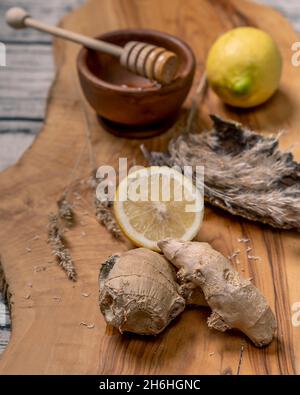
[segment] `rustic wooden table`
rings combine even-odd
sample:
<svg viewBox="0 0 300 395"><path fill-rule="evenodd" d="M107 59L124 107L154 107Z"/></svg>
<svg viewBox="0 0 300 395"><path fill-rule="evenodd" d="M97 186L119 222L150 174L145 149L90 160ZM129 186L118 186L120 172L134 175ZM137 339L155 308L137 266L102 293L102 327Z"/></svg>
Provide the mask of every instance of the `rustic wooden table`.
<svg viewBox="0 0 300 395"><path fill-rule="evenodd" d="M16 4L15 0L3 0L0 5L1 22L0 27L0 41L7 44L7 68L0 68L0 170L14 163L32 142L40 129L44 118L45 104L49 87L52 81L54 73L51 44L52 40L47 36L30 30L18 32L13 31L6 26L2 18L7 8ZM50 23L56 23L62 15L85 1L83 0L55 0L42 4L36 0L20 0L17 4L25 7L37 17L46 20ZM291 0L287 2L283 0L259 0L261 2L275 7L284 14L293 22L296 29L300 32L300 5L298 0ZM0 297L0 353L9 340L10 325L8 312Z"/></svg>

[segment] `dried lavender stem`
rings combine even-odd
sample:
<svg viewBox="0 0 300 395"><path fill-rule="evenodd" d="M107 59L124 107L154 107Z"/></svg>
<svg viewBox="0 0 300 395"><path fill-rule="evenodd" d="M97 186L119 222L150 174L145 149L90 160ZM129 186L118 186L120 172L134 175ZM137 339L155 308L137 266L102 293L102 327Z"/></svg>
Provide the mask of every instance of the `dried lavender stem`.
<svg viewBox="0 0 300 395"><path fill-rule="evenodd" d="M58 207L58 214L59 218L63 220L69 227L73 225L74 223L74 214L73 207L71 204L64 195L61 199L59 199L57 203Z"/></svg>
<svg viewBox="0 0 300 395"><path fill-rule="evenodd" d="M95 200L95 208L96 212L95 214L98 221L100 223L105 226L108 231L117 239L123 238L122 237L122 233L112 214L112 202L108 201L99 201L96 197Z"/></svg>
<svg viewBox="0 0 300 395"><path fill-rule="evenodd" d="M49 214L48 233L48 242L51 244L53 255L55 255L59 264L67 274L69 279L73 281L77 281L77 276L75 268L69 251L66 247L63 238L60 233L59 218L57 214Z"/></svg>

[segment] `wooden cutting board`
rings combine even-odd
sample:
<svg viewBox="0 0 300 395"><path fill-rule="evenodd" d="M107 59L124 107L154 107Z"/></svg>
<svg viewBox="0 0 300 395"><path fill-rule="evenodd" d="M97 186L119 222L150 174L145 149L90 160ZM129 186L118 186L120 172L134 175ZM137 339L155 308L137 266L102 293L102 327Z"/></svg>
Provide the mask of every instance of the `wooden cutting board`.
<svg viewBox="0 0 300 395"><path fill-rule="evenodd" d="M107 231L96 222L93 214L92 195L75 196L77 225L66 234L78 273L78 283L70 282L51 256L50 246L46 242L47 213L56 209L55 202L67 184L76 159L86 144L85 125L75 69L75 59L79 48L74 44L55 41L54 52L58 70L56 79L50 92L45 126L32 146L17 164L0 175L0 251L3 267L11 293L12 321L12 337L6 350L0 359L0 374L11 373L59 374L68 373L121 374L175 373L190 374L236 374L242 345L244 349L241 365L241 374L289 374L300 373L300 327L292 326L292 305L300 300L300 236L293 232L280 232L230 216L222 211L207 207L204 224L197 239L211 242L214 247L227 255L241 246L237 238L244 237L252 239L253 254L262 257L259 261L247 261L245 254L240 255L241 264L236 267L246 276L250 276L268 299L278 319L278 336L268 348L258 350L240 333L209 331L205 321L209 314L207 309L188 309L158 337L151 338L120 334L115 330L106 326L98 306L98 275L100 264L109 254L127 249L128 245L114 240ZM291 43L300 40L287 21L273 10L240 0L100 0L91 0L77 11L67 16L62 23L64 27L92 36L114 29L133 27L153 28L177 35L189 43L195 52L198 63L196 85L202 72L207 51L216 37L228 29L247 24L260 27L272 34L279 45L285 60L283 78L279 92L266 104L255 110L235 111L224 107L210 91L200 109L200 121L203 126L209 126L208 114L212 112L238 120L264 133L272 133L282 129L287 130L281 139L282 148L288 148L299 139L300 111L300 70L291 65ZM142 164L139 150L140 141L117 138L105 132L99 125L93 112L89 109L90 128L98 165L107 164L117 166L118 157L128 157ZM144 142L149 150L162 150L171 136L167 134ZM76 173L81 178L89 173L88 153L86 149ZM295 157L300 161L300 147L292 147ZM87 328L82 322L96 325L91 329Z"/></svg>

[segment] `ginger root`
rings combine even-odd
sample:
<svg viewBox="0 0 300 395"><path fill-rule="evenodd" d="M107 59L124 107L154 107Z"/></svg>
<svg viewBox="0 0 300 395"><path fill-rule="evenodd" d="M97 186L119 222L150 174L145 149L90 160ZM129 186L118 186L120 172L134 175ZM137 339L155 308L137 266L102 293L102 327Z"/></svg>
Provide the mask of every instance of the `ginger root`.
<svg viewBox="0 0 300 395"><path fill-rule="evenodd" d="M223 255L212 248L208 243L200 242L184 242L169 238L158 242L158 245L165 257L175 265L179 270L177 274L181 280L182 286L186 283L186 289L191 288L190 282L202 289L207 303L213 311L208 320L208 327L223 331L234 328L238 329L244 333L252 340L255 345L260 347L268 344L272 341L277 325L274 315L265 298L257 288L248 280L241 278L238 272L233 269L229 262Z"/></svg>
<svg viewBox="0 0 300 395"><path fill-rule="evenodd" d="M144 248L138 248L118 255L111 256L101 267L99 280L100 284L100 309L107 323L118 328L121 333L125 331L146 335L155 335L159 333L179 314L185 309L185 300L179 293L179 286L176 282L176 274L174 269L170 263L160 254Z"/></svg>
<svg viewBox="0 0 300 395"><path fill-rule="evenodd" d="M178 274L177 273L177 278L178 282L180 285L179 290L179 294L185 299L186 303L186 305L204 306L208 306L203 292L201 288L190 281L187 281L183 276L183 278Z"/></svg>

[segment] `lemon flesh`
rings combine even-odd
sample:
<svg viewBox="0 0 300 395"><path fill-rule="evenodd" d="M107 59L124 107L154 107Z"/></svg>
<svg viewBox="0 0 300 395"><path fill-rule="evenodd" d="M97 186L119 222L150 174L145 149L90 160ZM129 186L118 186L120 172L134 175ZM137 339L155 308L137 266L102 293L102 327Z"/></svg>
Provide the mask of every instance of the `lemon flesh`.
<svg viewBox="0 0 300 395"><path fill-rule="evenodd" d="M241 27L229 31L218 38L211 48L209 52L206 64L206 71L209 83L218 96L226 103L234 106L244 108L253 107L263 103L271 97L277 89L279 85L282 69L282 58L279 49L271 36L262 30L250 27Z"/></svg>
<svg viewBox="0 0 300 395"><path fill-rule="evenodd" d="M170 237L187 241L193 239L197 234L202 223L203 215L203 198L199 190L193 185L192 181L177 171L167 167L152 166L132 173L125 179L120 182L116 195L114 205L114 211L116 219L120 227L129 240L135 245L152 249L159 252L157 241ZM143 194L142 198L138 200L135 194L138 188L138 193ZM124 193L127 193L127 199L123 200ZM143 185L142 190L136 185Z"/></svg>

